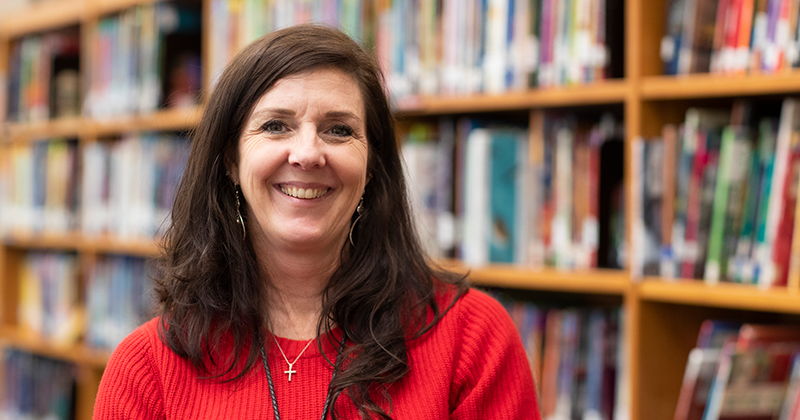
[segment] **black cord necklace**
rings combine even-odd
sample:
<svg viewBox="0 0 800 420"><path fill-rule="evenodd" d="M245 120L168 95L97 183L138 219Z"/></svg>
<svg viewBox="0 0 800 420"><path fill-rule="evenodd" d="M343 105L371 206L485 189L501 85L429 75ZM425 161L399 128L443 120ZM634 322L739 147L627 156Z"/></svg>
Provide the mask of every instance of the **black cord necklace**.
<svg viewBox="0 0 800 420"><path fill-rule="evenodd" d="M333 389L332 389L331 385L336 376L337 372L340 367L345 341L344 337L342 337L341 345L337 352L337 356L332 375L328 388L325 402L322 413L321 420L325 420L328 416ZM278 407L276 394L270 368L269 369L265 348L262 341L261 351L262 359L268 382L275 420L280 420L280 416Z"/></svg>

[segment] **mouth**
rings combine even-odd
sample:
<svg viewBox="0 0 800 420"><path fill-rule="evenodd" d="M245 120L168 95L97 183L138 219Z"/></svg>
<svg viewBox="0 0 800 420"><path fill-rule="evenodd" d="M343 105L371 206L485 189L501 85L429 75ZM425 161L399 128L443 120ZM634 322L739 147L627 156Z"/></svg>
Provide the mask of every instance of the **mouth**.
<svg viewBox="0 0 800 420"><path fill-rule="evenodd" d="M280 186L280 190L286 195L294 198L303 199L314 199L322 197L327 194L330 189L328 188L310 188L306 189L293 187Z"/></svg>

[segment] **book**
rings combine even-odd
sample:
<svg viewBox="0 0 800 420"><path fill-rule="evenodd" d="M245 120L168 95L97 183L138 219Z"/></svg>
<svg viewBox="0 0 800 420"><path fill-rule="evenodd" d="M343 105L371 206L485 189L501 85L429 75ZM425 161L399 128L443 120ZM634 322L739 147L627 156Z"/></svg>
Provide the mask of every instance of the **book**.
<svg viewBox="0 0 800 420"><path fill-rule="evenodd" d="M742 184L746 176L747 163L749 159L750 143L746 128L742 127L729 126L723 131L716 185L714 195L711 225L709 233L708 247L704 277L707 283L714 284L726 278L728 256L734 246L725 244L731 241L726 237L730 235L735 239L732 232L738 232L740 216L739 210L742 206Z"/></svg>
<svg viewBox="0 0 800 420"><path fill-rule="evenodd" d="M663 184L662 208L660 264L659 271L661 276L665 278L672 278L676 277L674 252L672 238L676 200L676 175L679 168L680 143L678 129L674 124L668 124L663 127L661 137L664 144L662 180Z"/></svg>
<svg viewBox="0 0 800 420"><path fill-rule="evenodd" d="M88 269L85 281L86 285L86 302L88 323L86 334L86 344L93 348L112 350L131 332L149 318L154 307L151 277L153 268L142 258L119 256L101 256Z"/></svg>
<svg viewBox="0 0 800 420"><path fill-rule="evenodd" d="M683 22L680 48L678 53L677 74L701 73L709 71L714 37L714 26L716 18L717 2L709 0L684 0Z"/></svg>
<svg viewBox="0 0 800 420"><path fill-rule="evenodd" d="M712 348L721 349L726 342L733 341L738 338L742 323L737 322L712 319L702 321L697 340L696 347L701 349Z"/></svg>
<svg viewBox="0 0 800 420"><path fill-rule="evenodd" d="M696 191L703 174L702 168L706 160L702 154L696 158L699 140L707 140L707 131L715 132L730 121L730 112L697 108L689 108L686 113L685 121L683 125L683 135L682 146L679 159L679 169L677 173L675 214L672 232L672 240L677 273L688 278L694 277L694 263L697 257L697 246L686 241L687 229L687 213L689 208L690 190L693 184ZM692 196L694 197L692 207L696 208L698 204L694 202L699 198L698 190ZM691 275L688 269L684 270L685 262L692 265ZM700 214L697 210L693 208L693 213ZM704 142L699 146L705 146Z"/></svg>
<svg viewBox="0 0 800 420"><path fill-rule="evenodd" d="M795 326L777 325L769 325L746 323L741 326L736 344L738 350L747 350L754 347L775 343L789 343L800 342L800 328Z"/></svg>
<svg viewBox="0 0 800 420"><path fill-rule="evenodd" d="M708 398L711 385L716 373L721 351L720 348L702 348L698 347L691 350L689 354L675 411L674 420L702 420Z"/></svg>
<svg viewBox="0 0 800 420"><path fill-rule="evenodd" d="M665 15L667 19L665 32L660 44L660 56L663 63L663 74L668 75L673 75L678 74L678 63L679 53L682 49L684 17L684 4L686 0L671 0L666 3L667 7L667 11Z"/></svg>
<svg viewBox="0 0 800 420"><path fill-rule="evenodd" d="M744 184L744 208L741 220L740 230L733 257L729 261L728 271L730 280L736 282L752 282L753 271L752 254L756 231L756 227L762 195L767 192L762 190L762 185L769 185L762 179L771 175L767 173L768 166L767 162L774 153L774 120L766 118L759 123L759 130L755 147L750 156L748 181Z"/></svg>
<svg viewBox="0 0 800 420"><path fill-rule="evenodd" d="M3 351L0 363L0 370L4 372L4 380L1 387L4 391L4 402L0 409L0 417L9 419L24 418L44 418L58 420L66 420L74 418L76 390L75 389L78 378L78 368L72 364L6 347Z"/></svg>
<svg viewBox="0 0 800 420"><path fill-rule="evenodd" d="M778 233L777 231L781 216L784 187L790 167L791 148L793 133L800 131L800 107L794 98L786 98L783 102L775 150L775 162L771 181L769 201L767 205L763 237L759 237L755 251L758 268L758 284L762 287L769 287L775 283L776 275L774 264L774 244Z"/></svg>
<svg viewBox="0 0 800 420"><path fill-rule="evenodd" d="M775 343L744 348L734 343L730 343L724 347L715 379L712 386L711 395L703 419L733 420L737 419L758 420L770 420L779 415L785 394L791 361L800 349L800 343Z"/></svg>
<svg viewBox="0 0 800 420"><path fill-rule="evenodd" d="M786 394L781 410L779 420L795 420L800 419L800 352L794 356L788 382Z"/></svg>

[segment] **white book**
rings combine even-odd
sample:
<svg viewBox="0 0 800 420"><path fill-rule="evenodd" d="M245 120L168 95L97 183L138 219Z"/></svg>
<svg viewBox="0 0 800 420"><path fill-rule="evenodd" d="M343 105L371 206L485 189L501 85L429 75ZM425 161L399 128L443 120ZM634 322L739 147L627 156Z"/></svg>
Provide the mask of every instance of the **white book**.
<svg viewBox="0 0 800 420"><path fill-rule="evenodd" d="M489 260L488 240L489 230L489 175L491 134L489 129L474 129L469 133L466 144L466 149L464 191L464 209L462 243L462 258L464 262L470 265L478 266L487 264Z"/></svg>

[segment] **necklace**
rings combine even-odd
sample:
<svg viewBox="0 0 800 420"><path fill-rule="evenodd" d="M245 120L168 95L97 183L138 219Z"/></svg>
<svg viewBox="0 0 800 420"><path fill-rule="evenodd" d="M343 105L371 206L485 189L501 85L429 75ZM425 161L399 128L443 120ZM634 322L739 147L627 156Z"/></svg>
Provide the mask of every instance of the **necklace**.
<svg viewBox="0 0 800 420"><path fill-rule="evenodd" d="M343 336L339 350L338 348L337 356L327 393L322 413L321 420L325 420L327 418L333 391L331 385L336 376L337 372L340 367L342 360L342 351L345 345L345 340ZM268 386L273 407L273 411L275 420L280 420L280 416L278 407L276 394L270 369L267 360L266 352L263 344L262 343L261 351L262 361L268 381Z"/></svg>
<svg viewBox="0 0 800 420"><path fill-rule="evenodd" d="M271 334L274 340L284 359L288 365L289 369L283 372L288 375L288 381L291 382L292 374L298 371L293 370L293 366L299 359L306 350L314 340L314 339L309 340L305 347L303 349L298 355L293 362L290 362L282 349L276 338L274 334Z"/></svg>

